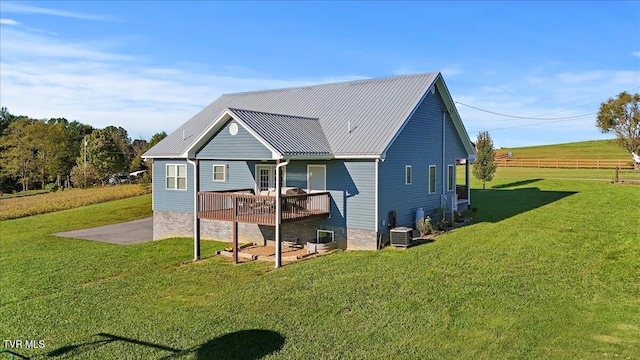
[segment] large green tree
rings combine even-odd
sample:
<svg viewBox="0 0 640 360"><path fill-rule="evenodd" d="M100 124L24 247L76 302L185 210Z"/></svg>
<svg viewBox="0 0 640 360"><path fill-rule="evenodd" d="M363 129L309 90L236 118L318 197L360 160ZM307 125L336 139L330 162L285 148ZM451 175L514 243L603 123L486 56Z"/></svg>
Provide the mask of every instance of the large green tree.
<svg viewBox="0 0 640 360"><path fill-rule="evenodd" d="M86 147L84 143L80 154L76 161L76 165L80 170L75 169L75 173L83 172L85 167L90 168L95 172L95 177L104 184L110 175L122 172L127 170L129 163L126 155L123 151L121 133L117 128L111 126L104 129L94 130L90 135L86 136ZM86 152L86 161L85 158L85 150Z"/></svg>
<svg viewBox="0 0 640 360"><path fill-rule="evenodd" d="M495 152L493 146L493 142L488 131L479 132L476 144L477 156L472 168L473 175L479 180L483 181L483 190L487 189L485 185L487 181L492 181L495 172L497 168L497 164L495 162Z"/></svg>
<svg viewBox="0 0 640 360"><path fill-rule="evenodd" d="M602 133L615 133L619 144L631 153L640 154L640 93L630 94L626 92L622 92L616 98L612 98L601 104L597 117L596 124ZM640 170L640 164L636 163L635 166L636 170Z"/></svg>
<svg viewBox="0 0 640 360"><path fill-rule="evenodd" d="M4 131L3 135L0 139L0 161L2 164L2 171L4 176L11 176L17 179L22 186L22 190L28 190L30 185L38 176L38 161L37 156L41 143L39 140L40 135L36 132L36 128L35 124L37 120L21 118L21 119L11 122Z"/></svg>

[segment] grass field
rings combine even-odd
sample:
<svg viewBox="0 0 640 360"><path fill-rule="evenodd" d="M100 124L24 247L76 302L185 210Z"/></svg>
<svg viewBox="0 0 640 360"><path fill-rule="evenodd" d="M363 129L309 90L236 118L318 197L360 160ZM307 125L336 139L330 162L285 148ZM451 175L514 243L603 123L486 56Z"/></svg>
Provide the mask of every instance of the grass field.
<svg viewBox="0 0 640 360"><path fill-rule="evenodd" d="M503 148L495 150L499 153L505 153L512 152L514 159L526 158L541 159L574 159L578 158L585 159L621 159L626 160L631 159L630 154L623 148L618 145L615 140L599 140L595 141L590 141L549 145L514 148Z"/></svg>
<svg viewBox="0 0 640 360"><path fill-rule="evenodd" d="M587 180L612 181L615 177L615 169L568 169L536 168L503 167L498 167L495 176L496 181L501 180L534 179L577 180ZM619 170L619 178L622 180L640 180L640 172L632 170ZM457 184L464 184L465 180L465 169L463 165L459 165L456 170ZM493 186L494 182L488 182L487 187ZM500 186L500 182L496 182L496 186Z"/></svg>
<svg viewBox="0 0 640 360"><path fill-rule="evenodd" d="M98 187L86 189L75 189L38 194L39 193L31 193L32 196L16 196L0 199L0 220L13 219L28 216L70 209L82 206L142 195L150 191L139 185L135 184L122 185L105 187Z"/></svg>
<svg viewBox="0 0 640 360"><path fill-rule="evenodd" d="M47 193L50 192L47 190L28 190L26 191L22 191L14 193L4 193L0 198L1 199L17 198L20 197L30 196Z"/></svg>
<svg viewBox="0 0 640 360"><path fill-rule="evenodd" d="M341 252L272 270L272 264L255 262L233 266L228 260L210 256L225 244L204 241L203 254L209 258L196 263L183 263L192 256L191 239L172 239L127 246L52 237L50 233L150 216L150 199L148 195L65 211L0 222L1 238L0 334L5 339L45 339L46 348L16 351L35 358L241 359L354 359L531 358L593 359L610 358L631 359L640 358L640 219L637 215L640 187L615 185L604 181L560 180L523 177L495 179L489 191L472 190L475 224L449 232L430 243L403 250L387 249L377 252Z"/></svg>

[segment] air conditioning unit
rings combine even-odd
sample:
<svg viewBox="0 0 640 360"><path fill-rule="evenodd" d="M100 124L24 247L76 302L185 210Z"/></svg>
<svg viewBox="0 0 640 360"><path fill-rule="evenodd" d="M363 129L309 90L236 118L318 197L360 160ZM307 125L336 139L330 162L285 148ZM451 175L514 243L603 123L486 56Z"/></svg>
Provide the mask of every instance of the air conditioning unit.
<svg viewBox="0 0 640 360"><path fill-rule="evenodd" d="M406 227L398 227L390 230L390 241L391 245L395 246L404 247L408 247L411 243L411 234L413 229Z"/></svg>

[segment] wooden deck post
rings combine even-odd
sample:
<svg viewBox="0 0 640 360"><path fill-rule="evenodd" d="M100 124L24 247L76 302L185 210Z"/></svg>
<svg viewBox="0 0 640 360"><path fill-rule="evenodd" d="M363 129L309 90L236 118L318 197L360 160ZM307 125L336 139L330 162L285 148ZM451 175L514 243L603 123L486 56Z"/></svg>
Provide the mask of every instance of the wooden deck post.
<svg viewBox="0 0 640 360"><path fill-rule="evenodd" d="M237 220L232 222L232 226L233 256L233 262L234 264L238 264L238 224Z"/></svg>
<svg viewBox="0 0 640 360"><path fill-rule="evenodd" d="M465 185L467 189L467 202L469 207L471 206L470 197L470 162L471 162L469 157L468 156L466 161L465 168Z"/></svg>

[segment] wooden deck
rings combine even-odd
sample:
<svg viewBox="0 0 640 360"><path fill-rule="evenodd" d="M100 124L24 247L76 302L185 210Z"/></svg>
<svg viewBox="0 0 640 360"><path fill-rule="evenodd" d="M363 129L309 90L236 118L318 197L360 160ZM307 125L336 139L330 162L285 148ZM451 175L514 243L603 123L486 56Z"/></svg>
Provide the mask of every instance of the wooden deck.
<svg viewBox="0 0 640 360"><path fill-rule="evenodd" d="M276 200L274 196L254 195L245 191L239 192L198 192L198 218L203 219L230 221L275 226L276 220ZM328 218L330 211L330 196L328 192L296 195L285 195L281 196L282 206L282 223L300 221L315 218Z"/></svg>

